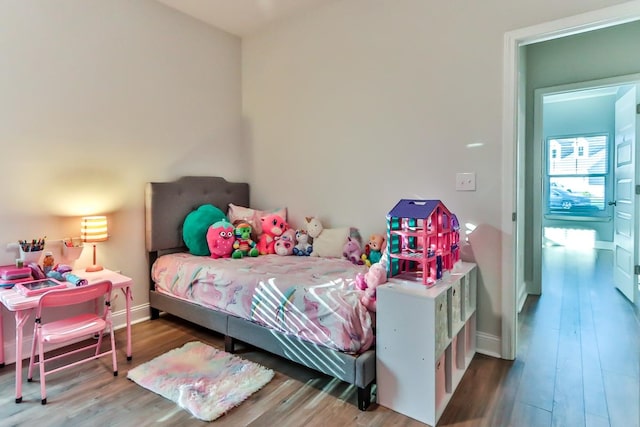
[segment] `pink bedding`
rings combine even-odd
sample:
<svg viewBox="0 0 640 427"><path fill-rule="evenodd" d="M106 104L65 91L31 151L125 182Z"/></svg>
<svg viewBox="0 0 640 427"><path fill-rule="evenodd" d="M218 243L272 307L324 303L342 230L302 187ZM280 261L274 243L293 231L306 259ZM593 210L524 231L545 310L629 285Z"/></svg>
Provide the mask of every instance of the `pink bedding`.
<svg viewBox="0 0 640 427"><path fill-rule="evenodd" d="M355 290L353 283L356 274L364 271L364 267L354 265L347 260L311 257L267 255L254 258L232 259L215 259L182 253L161 256L153 265L152 274L156 290L204 305L334 349L351 353L360 353L370 348L374 340L371 315L359 300L361 290Z"/></svg>

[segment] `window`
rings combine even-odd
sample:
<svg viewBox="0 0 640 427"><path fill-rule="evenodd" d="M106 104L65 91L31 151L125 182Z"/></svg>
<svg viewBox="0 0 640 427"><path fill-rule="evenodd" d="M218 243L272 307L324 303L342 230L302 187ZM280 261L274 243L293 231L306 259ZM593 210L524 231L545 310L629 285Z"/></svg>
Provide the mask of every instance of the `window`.
<svg viewBox="0 0 640 427"><path fill-rule="evenodd" d="M605 193L607 177L609 170L609 148L607 135L548 138L546 147L547 159L547 213L592 216L601 216L605 209Z"/></svg>

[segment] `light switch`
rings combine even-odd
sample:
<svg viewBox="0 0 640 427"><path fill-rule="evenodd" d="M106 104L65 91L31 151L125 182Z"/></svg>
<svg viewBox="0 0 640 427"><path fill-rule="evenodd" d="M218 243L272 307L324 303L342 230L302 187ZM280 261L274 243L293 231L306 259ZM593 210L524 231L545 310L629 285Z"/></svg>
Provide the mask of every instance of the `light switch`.
<svg viewBox="0 0 640 427"><path fill-rule="evenodd" d="M476 174L473 172L466 173L456 173L456 191L476 191Z"/></svg>

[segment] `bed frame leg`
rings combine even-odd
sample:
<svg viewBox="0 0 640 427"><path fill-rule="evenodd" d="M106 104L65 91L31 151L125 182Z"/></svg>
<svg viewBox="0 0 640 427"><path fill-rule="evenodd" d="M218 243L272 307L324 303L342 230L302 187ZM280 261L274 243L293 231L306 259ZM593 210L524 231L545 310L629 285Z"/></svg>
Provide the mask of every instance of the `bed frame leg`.
<svg viewBox="0 0 640 427"><path fill-rule="evenodd" d="M363 388L359 387L357 388L357 392L358 408L362 411L366 411L370 405L371 401L371 395L372 383L371 383Z"/></svg>
<svg viewBox="0 0 640 427"><path fill-rule="evenodd" d="M150 308L150 316L151 320L154 320L159 319L160 315L160 310L155 308Z"/></svg>
<svg viewBox="0 0 640 427"><path fill-rule="evenodd" d="M233 338L227 335L225 335L224 344L225 342L225 351L229 353L233 353L234 351L234 345L235 343Z"/></svg>

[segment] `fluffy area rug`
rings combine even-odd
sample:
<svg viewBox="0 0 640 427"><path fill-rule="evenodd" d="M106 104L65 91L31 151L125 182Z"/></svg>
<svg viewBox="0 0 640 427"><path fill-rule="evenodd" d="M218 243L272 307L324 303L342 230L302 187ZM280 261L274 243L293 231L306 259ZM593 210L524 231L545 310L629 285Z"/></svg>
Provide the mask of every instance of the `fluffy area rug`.
<svg viewBox="0 0 640 427"><path fill-rule="evenodd" d="M182 347L172 350L130 370L127 377L141 386L174 402L197 418L206 421L214 420L242 402L269 382L274 377L274 372L255 363L216 349L200 342L189 342Z"/></svg>

